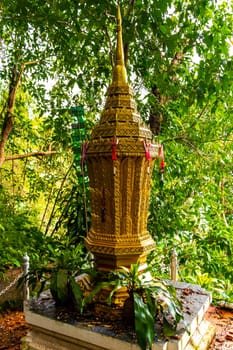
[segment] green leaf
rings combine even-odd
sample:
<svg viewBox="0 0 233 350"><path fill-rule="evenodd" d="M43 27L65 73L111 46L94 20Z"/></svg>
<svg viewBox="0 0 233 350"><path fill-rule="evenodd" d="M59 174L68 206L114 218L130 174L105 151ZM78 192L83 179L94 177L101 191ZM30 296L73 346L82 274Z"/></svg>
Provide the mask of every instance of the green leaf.
<svg viewBox="0 0 233 350"><path fill-rule="evenodd" d="M144 303L142 298L138 294L134 292L133 294L134 302L135 325L135 328L138 342L142 350L146 350L148 344L150 348L151 348L154 341L155 333L155 327L154 320L149 310L148 305Z"/></svg>
<svg viewBox="0 0 233 350"><path fill-rule="evenodd" d="M163 318L163 332L165 336L171 336L175 334L175 329L176 329L173 325L168 322L166 318Z"/></svg>
<svg viewBox="0 0 233 350"><path fill-rule="evenodd" d="M58 301L62 303L66 303L69 298L68 293L68 270L60 269L59 269L56 276L56 280L57 292Z"/></svg>
<svg viewBox="0 0 233 350"><path fill-rule="evenodd" d="M79 284L77 283L76 282L73 276L71 276L70 279L70 284L74 300L75 300L75 304L79 312L82 313L83 309L83 297L81 288Z"/></svg>
<svg viewBox="0 0 233 350"><path fill-rule="evenodd" d="M150 289L145 289L146 298L148 307L151 314L154 319L155 319L155 318L157 314L157 303L154 301L157 299L154 299L153 294L152 294Z"/></svg>

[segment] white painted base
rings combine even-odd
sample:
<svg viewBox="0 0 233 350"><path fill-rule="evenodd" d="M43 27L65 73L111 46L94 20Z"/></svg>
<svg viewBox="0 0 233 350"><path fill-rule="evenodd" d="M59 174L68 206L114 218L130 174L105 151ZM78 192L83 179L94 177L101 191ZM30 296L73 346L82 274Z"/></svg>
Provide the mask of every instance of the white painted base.
<svg viewBox="0 0 233 350"><path fill-rule="evenodd" d="M50 318L30 310L30 301L25 304L24 310L27 323L31 326L31 330L22 341L21 350L141 350L137 344L128 342L113 336L102 334L100 331L93 328L77 324L73 325ZM186 319L188 332L184 330L182 324L180 331L178 328L177 336L162 342L157 342L153 344L153 350L207 350L215 334L215 328L208 322L204 320L204 315L210 304L211 296L209 293L203 294L197 292L193 297L196 302L198 309L195 316L191 319ZM192 286L182 283L176 283L176 288L186 288ZM200 299L202 298L203 302L197 302L199 294ZM197 286L193 286L197 290ZM191 300L189 305L192 305Z"/></svg>

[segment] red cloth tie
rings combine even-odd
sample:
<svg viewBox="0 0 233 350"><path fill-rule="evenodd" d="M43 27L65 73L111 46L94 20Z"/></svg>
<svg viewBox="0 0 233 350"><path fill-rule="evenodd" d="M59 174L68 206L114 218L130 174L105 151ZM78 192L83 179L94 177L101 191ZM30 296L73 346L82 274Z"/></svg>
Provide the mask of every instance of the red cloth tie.
<svg viewBox="0 0 233 350"><path fill-rule="evenodd" d="M118 139L114 140L115 139L111 140L112 148L112 160L116 160L117 158L117 146L119 142L119 141Z"/></svg>
<svg viewBox="0 0 233 350"><path fill-rule="evenodd" d="M160 167L161 171L163 171L165 166L164 155L163 145L160 145L159 153L160 163Z"/></svg>
<svg viewBox="0 0 233 350"><path fill-rule="evenodd" d="M148 160L148 162L151 158L150 152L150 148L151 144L150 143L148 144L144 141L146 140L142 140L145 151L146 160Z"/></svg>

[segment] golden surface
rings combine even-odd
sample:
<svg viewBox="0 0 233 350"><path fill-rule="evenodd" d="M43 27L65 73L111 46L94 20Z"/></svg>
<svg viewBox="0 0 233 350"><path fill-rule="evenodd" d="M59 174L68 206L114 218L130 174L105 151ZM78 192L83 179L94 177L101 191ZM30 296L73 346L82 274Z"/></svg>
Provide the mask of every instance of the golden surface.
<svg viewBox="0 0 233 350"><path fill-rule="evenodd" d="M144 263L149 252L154 248L155 244L147 229L147 219L151 177L154 160L159 155L159 144L151 144L152 133L142 122L133 97L133 92L127 81L127 76L124 59L120 10L118 6L117 23L117 43L115 63L112 82L108 89L106 103L99 122L93 130L86 157L90 184L90 195L92 218L92 226L85 240L86 247L94 254L97 269L108 270L117 268L122 265L127 266L138 261ZM146 156L146 150L150 150L150 157Z"/></svg>

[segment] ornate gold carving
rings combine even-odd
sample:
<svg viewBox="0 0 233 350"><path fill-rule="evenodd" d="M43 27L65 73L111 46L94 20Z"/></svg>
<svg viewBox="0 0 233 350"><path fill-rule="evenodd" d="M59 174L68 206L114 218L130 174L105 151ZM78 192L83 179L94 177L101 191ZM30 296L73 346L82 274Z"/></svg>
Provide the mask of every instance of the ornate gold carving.
<svg viewBox="0 0 233 350"><path fill-rule="evenodd" d="M120 107L131 108L135 110L136 109L136 105L135 101L128 98L118 97L117 96L113 98L107 100L105 107L105 109L109 108L109 107L113 108Z"/></svg>
<svg viewBox="0 0 233 350"><path fill-rule="evenodd" d="M128 156L137 157L143 156L145 155L145 151L143 147L142 142L141 140L135 141L124 140L120 140L118 145L117 148L117 153L119 157L130 157ZM111 146L111 142L110 144L111 139L104 140L102 139L96 141L96 140L89 144L88 151L88 152L86 156L87 161L90 157L92 157L96 156L97 158L101 155L104 155L106 157L111 158L112 149ZM152 144L150 148L150 152L151 156L152 159L158 157L159 147L158 145Z"/></svg>
<svg viewBox="0 0 233 350"><path fill-rule="evenodd" d="M115 85L111 85L108 87L107 94L107 95L120 94L125 94L133 96L133 90L130 85L126 84L128 85L117 86Z"/></svg>
<svg viewBox="0 0 233 350"><path fill-rule="evenodd" d="M127 123L126 125L126 123L122 125L122 124L118 122L113 125L109 123L102 124L97 126L93 129L92 136L93 140L100 137L104 138L109 137L128 137L144 139L150 139L151 137L151 131L144 127L140 127L137 125L131 126Z"/></svg>
<svg viewBox="0 0 233 350"><path fill-rule="evenodd" d="M86 247L94 254L98 269L108 269L117 268L122 265L129 265L138 261L144 263L149 252L154 248L155 244L147 230L147 218L151 176L154 159L159 156L159 145L151 143L152 133L142 122L138 113L136 104L133 98L133 92L127 81L127 76L124 62L119 9L118 12L117 43L115 66L113 72L113 80L107 91L107 100L99 122L93 130L86 156L90 186L90 193L92 217L92 227L85 240ZM150 159L149 161L142 141L150 144ZM113 140L117 143L113 152L112 144Z"/></svg>
<svg viewBox="0 0 233 350"><path fill-rule="evenodd" d="M113 110L111 109L108 111L104 110L101 117L101 123L110 122L114 122L116 121L121 122L125 122L126 120L129 122L140 122L140 116L137 112L133 112L126 109L123 111L118 109Z"/></svg>

